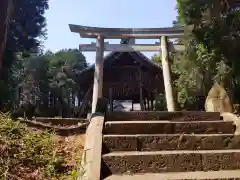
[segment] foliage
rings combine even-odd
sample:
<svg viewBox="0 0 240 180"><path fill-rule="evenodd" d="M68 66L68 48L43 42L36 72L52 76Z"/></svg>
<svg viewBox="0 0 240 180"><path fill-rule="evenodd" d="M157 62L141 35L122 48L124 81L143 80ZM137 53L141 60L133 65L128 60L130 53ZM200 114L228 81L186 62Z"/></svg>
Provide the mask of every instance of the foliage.
<svg viewBox="0 0 240 180"><path fill-rule="evenodd" d="M15 60L14 54L22 51L24 56L29 56L28 54L31 52L37 52L41 44L40 40L46 37L46 21L44 15L45 12L48 8L48 0L34 0L30 1L24 0L18 0L14 2L14 9L11 20L9 24L9 28L7 41L7 45L4 59L3 63L3 67L8 70L11 66L13 61Z"/></svg>
<svg viewBox="0 0 240 180"><path fill-rule="evenodd" d="M31 129L17 121L12 121L9 116L9 114L5 114L1 113L0 118L1 122L0 127L0 178L5 180L10 179L14 179L16 178L29 180L36 179L42 180L47 179L53 179L51 180L60 179L73 179L71 180L77 179L83 175L84 171L84 167L81 166L81 160L82 154L81 150L82 146L78 146L83 142L79 140L79 136L71 140L66 144L57 136L52 132L42 131L38 131L35 129ZM71 166L68 165L71 160Z"/></svg>
<svg viewBox="0 0 240 180"><path fill-rule="evenodd" d="M9 26L7 41L7 45L4 56L2 77L0 81L0 109L4 111L11 109L21 107L26 110L30 106L34 109L38 108L38 113L48 112L54 114L59 114L65 116L71 113L69 109L73 104L73 98L80 93L77 84L77 75L83 68L88 67L85 58L82 53L75 49L67 49L54 53L48 51L45 53L41 53L41 42L46 36L46 21L44 15L45 12L48 8L48 0L35 0L29 1L23 0L14 1L14 9ZM59 107L56 109L49 109L49 107L53 107L54 105Z"/></svg>
<svg viewBox="0 0 240 180"><path fill-rule="evenodd" d="M59 169L62 165L63 159L60 154L57 153L56 146L53 135L47 132L43 132L31 131L23 125L18 122L12 121L6 114L1 114L0 135L0 177L4 179L11 179L15 176L26 178L28 178L23 176L28 172L32 172L32 174L38 175L37 179L47 179L51 177L57 177L62 174L59 173Z"/></svg>
<svg viewBox="0 0 240 180"><path fill-rule="evenodd" d="M219 80L223 78L222 74L221 72L226 70L226 67L221 69L222 61L221 56L218 56L218 52L213 50L209 52L204 46L203 44L197 44L192 51L185 55L181 56L179 60L175 60L173 66L174 71L178 78L175 82L175 86L177 87L178 91L178 101L181 107L186 107L189 105L196 103L198 96L206 96L208 92L212 85L212 80Z"/></svg>
<svg viewBox="0 0 240 180"><path fill-rule="evenodd" d="M2 71L3 54L5 50L7 38L9 26L10 21L12 16L13 9L14 3L13 5L13 0L3 0L1 1L0 12L0 31L0 68Z"/></svg>
<svg viewBox="0 0 240 180"><path fill-rule="evenodd" d="M120 44L128 44L136 42L135 41L135 39L131 38L122 38L120 42Z"/></svg>
<svg viewBox="0 0 240 180"><path fill-rule="evenodd" d="M177 19L174 23L175 26L180 25L194 25L194 30L185 35L183 39L186 49L185 54L176 53L173 57L173 71L178 77L175 83L175 87L178 93L178 103L183 107L187 107L196 104L198 96L206 96L214 81L219 81L224 82L225 88L231 93L232 91L235 96L234 100L239 102L240 98L237 92L240 88L238 64L239 64L240 52L239 40L240 36L240 14L238 8L225 9L219 1L213 1L205 0L201 1L187 0L177 0L177 6L178 14Z"/></svg>
<svg viewBox="0 0 240 180"><path fill-rule="evenodd" d="M26 105L31 104L38 107L43 110L52 107L59 106L60 110L62 108L61 112L55 112L60 114L64 113L68 114L69 108L73 105L74 101L73 98L78 94L80 90L77 84L77 76L80 71L87 67L87 64L85 58L82 53L77 50L71 49L67 50L62 50L58 52L54 53L48 52L40 56L36 56L28 58L19 59L12 68L19 69L14 71L15 86L21 90L21 95L19 100L17 95L16 97L15 102L21 101L20 105Z"/></svg>
<svg viewBox="0 0 240 180"><path fill-rule="evenodd" d="M177 41L184 44L186 48L185 52L182 53L178 52L170 55L170 59L172 63L171 70L173 74L174 86L175 91L177 94L177 100L181 108L195 107L200 108L197 104L198 100L198 97L206 97L214 81L223 82L231 96L234 96L234 101L240 103L240 97L238 93L240 89L239 67L240 51L240 12L239 8L234 7L227 9L219 1L207 0L198 1L192 0L177 0L177 4L176 6L178 14L176 19L173 23L174 26L194 26L193 31L185 33L185 36ZM162 62L159 54L152 56L152 60L157 63Z"/></svg>
<svg viewBox="0 0 240 180"><path fill-rule="evenodd" d="M24 0L18 0L14 2L14 9L9 24L7 40L6 48L4 53L3 64L3 70L0 75L1 79L0 86L0 108L4 107L9 106L12 100L12 95L14 87L12 84L12 79L11 77L13 72L11 68L13 63L18 59L18 53L21 53L23 58L29 57L29 53L33 52L37 52L41 50L41 40L46 37L46 31L45 27L46 25L46 21L44 15L45 12L48 8L48 0L30 0L32 1Z"/></svg>
<svg viewBox="0 0 240 180"><path fill-rule="evenodd" d="M167 106L165 98L165 95L163 94L159 94L158 96L157 94L155 105L156 110L159 111L166 111L167 110Z"/></svg>
<svg viewBox="0 0 240 180"><path fill-rule="evenodd" d="M25 0L16 0L14 6L14 13L13 13L10 25L8 37L8 49L12 50L14 52L21 52L33 50L37 50L40 44L39 38L44 37L45 37L46 33L46 28L45 30L46 22L44 15L45 12L48 8L48 0L33 0L29 1Z"/></svg>
<svg viewBox="0 0 240 180"><path fill-rule="evenodd" d="M152 61L160 66L161 66L161 56L158 52L157 54L154 54L151 58Z"/></svg>

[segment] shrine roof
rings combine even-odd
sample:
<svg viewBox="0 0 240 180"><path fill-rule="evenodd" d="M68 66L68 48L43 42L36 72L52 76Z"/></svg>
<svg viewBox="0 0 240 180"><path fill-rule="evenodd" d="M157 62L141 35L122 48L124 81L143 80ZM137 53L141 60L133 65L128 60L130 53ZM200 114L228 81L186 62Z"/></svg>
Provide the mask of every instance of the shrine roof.
<svg viewBox="0 0 240 180"><path fill-rule="evenodd" d="M110 67L113 62L117 60L120 56L127 53L128 54L134 58L135 60L144 65L150 68L154 68L156 70L162 70L162 69L159 65L155 63L146 56L140 52L112 52L110 53L104 57L104 67ZM95 66L95 63L93 63L93 64L83 70L79 75L87 71L94 70Z"/></svg>

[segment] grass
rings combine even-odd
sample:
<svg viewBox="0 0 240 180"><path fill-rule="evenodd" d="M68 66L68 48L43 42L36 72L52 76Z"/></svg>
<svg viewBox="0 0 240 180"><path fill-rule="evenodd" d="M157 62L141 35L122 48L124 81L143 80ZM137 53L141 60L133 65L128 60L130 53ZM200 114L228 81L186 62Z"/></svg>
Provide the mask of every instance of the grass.
<svg viewBox="0 0 240 180"><path fill-rule="evenodd" d="M24 125L16 121L11 120L8 115L4 114L0 114L0 179L5 180L18 180L22 179L27 180L35 180L53 179L72 180L76 179L76 175L79 170L77 166L79 167L79 163L81 159L81 149L83 149L83 143L84 139L82 135L81 136L63 137L56 136L53 132L41 131L35 129L31 129Z"/></svg>

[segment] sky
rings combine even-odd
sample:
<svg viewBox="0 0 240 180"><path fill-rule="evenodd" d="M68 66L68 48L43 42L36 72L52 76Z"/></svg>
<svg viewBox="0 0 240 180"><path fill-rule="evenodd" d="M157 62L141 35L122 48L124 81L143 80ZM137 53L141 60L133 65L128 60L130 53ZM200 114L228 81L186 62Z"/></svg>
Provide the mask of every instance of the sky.
<svg viewBox="0 0 240 180"><path fill-rule="evenodd" d="M61 49L70 48L78 48L79 44L88 44L95 41L95 39L90 39L80 38L79 34L70 32L68 24L74 24L88 26L119 28L148 28L171 27L173 22L176 18L176 9L175 11L176 0L50 0L49 5L49 9L46 13L48 37L44 42L45 50L50 50L55 52ZM87 62L92 63L95 61L95 52L85 52L84 55L86 56ZM136 43L142 43L151 44L160 40L136 40ZM121 40L105 40L105 42L115 43L119 43ZM144 54L150 57L155 53L150 52Z"/></svg>

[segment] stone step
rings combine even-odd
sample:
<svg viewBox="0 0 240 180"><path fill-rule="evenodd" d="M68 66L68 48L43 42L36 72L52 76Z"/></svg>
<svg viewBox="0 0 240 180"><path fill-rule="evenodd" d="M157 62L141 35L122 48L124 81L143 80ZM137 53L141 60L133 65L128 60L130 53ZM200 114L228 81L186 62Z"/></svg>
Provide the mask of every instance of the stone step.
<svg viewBox="0 0 240 180"><path fill-rule="evenodd" d="M232 149L240 149L240 135L236 136L232 134L168 134L170 135L162 134L158 134L154 135L150 134L144 134L140 135L103 135L103 153L107 153L115 151L150 151L173 150L211 150Z"/></svg>
<svg viewBox="0 0 240 180"><path fill-rule="evenodd" d="M190 172L170 173L149 173L138 175L113 175L106 178L104 179L107 180L147 180L145 179L152 180L240 180L240 170L229 170L227 171L211 171L203 172L205 171Z"/></svg>
<svg viewBox="0 0 240 180"><path fill-rule="evenodd" d="M107 113L106 118L107 121L126 121L137 120L142 121L146 120L150 121L161 120L182 121L206 121L219 120L220 118L220 113L218 112L214 112L186 111L173 112L161 111L147 111L149 112L144 111L140 111L136 112L117 112Z"/></svg>
<svg viewBox="0 0 240 180"><path fill-rule="evenodd" d="M212 134L217 133L234 134L235 128L235 127L231 121L226 122L222 121L191 121L187 122L181 121L183 122L161 121L109 121L105 123L104 132L104 134L189 134L193 133L198 134Z"/></svg>
<svg viewBox="0 0 240 180"><path fill-rule="evenodd" d="M240 169L240 150L202 150L198 151L167 151L145 152L135 152L137 151L130 152L115 152L103 155L102 157L105 168L103 171L106 172L110 172L113 174L123 174L127 173L131 174L144 173L154 173L177 172L202 171L212 171L229 170L233 170Z"/></svg>

